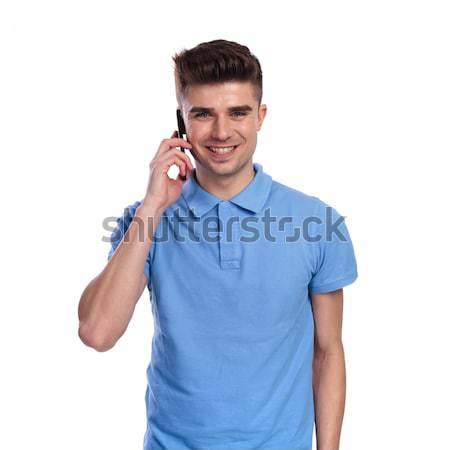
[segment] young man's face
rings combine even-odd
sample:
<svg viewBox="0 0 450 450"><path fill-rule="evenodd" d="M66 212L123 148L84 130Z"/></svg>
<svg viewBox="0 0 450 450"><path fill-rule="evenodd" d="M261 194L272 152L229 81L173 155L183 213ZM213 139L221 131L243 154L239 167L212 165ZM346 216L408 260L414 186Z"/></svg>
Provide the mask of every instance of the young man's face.
<svg viewBox="0 0 450 450"><path fill-rule="evenodd" d="M189 87L187 95L183 100L182 109L186 125L187 137L193 148L191 152L196 162L199 171L204 171L213 176L230 176L252 167L252 156L256 148L257 140L257 133L261 127L267 110L266 105L261 105L258 110L258 104L255 98L253 85L249 82L242 82L235 81L216 84L207 84ZM231 151L225 147L234 147Z"/></svg>

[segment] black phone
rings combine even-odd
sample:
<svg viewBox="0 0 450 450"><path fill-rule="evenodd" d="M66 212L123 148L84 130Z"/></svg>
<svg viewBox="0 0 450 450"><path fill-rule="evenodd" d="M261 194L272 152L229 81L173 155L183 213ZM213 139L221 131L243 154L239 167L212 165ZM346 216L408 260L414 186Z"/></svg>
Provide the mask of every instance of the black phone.
<svg viewBox="0 0 450 450"><path fill-rule="evenodd" d="M178 133L178 137L183 139L187 141L187 136L185 124L180 109L176 110L177 119ZM180 149L184 154L185 152L185 148L181 146L180 145ZM186 181L186 176L182 177L180 174L180 178L184 181Z"/></svg>
<svg viewBox="0 0 450 450"><path fill-rule="evenodd" d="M186 140L187 142L187 136L185 124L180 109L177 109L176 112L177 116L178 132L178 137ZM185 148L180 146L180 150L184 153L185 153Z"/></svg>

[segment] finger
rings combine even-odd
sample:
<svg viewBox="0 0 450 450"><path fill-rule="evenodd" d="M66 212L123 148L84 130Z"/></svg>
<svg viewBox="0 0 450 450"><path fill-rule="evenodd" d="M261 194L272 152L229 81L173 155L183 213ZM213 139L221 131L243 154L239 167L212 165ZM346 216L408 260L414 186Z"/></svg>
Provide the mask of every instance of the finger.
<svg viewBox="0 0 450 450"><path fill-rule="evenodd" d="M183 164L184 170L182 174L183 176L187 176L191 174L192 173L194 169L192 164L189 158L183 153L177 150L174 150L174 155L180 159L184 164L184 166Z"/></svg>
<svg viewBox="0 0 450 450"><path fill-rule="evenodd" d="M172 134L171 138L179 138L180 136L179 137L179 133L176 129ZM180 149L181 151L181 148ZM184 151L183 152L184 154Z"/></svg>
<svg viewBox="0 0 450 450"><path fill-rule="evenodd" d="M178 154L173 154L167 157L160 158L155 165L156 170L160 173L164 173L167 175L169 169L173 164L177 165L179 169L179 173L185 177L187 170L187 165L185 161L181 158L180 158Z"/></svg>
<svg viewBox="0 0 450 450"><path fill-rule="evenodd" d="M190 150L192 146L189 142L184 139L172 136L172 137L168 139L164 139L161 143L155 155L156 156L166 152L171 149L173 148L180 147L186 148Z"/></svg>
<svg viewBox="0 0 450 450"><path fill-rule="evenodd" d="M156 159L163 158L167 156L173 155L177 155L178 157L182 158L182 160L186 162L187 165L191 171L194 169L191 161L188 155L180 151L175 148L176 149L171 149L164 153Z"/></svg>
<svg viewBox="0 0 450 450"><path fill-rule="evenodd" d="M178 167L178 176L181 177L185 178L187 174L188 170L186 164L182 161L178 159L174 161L170 166L171 167L175 166Z"/></svg>

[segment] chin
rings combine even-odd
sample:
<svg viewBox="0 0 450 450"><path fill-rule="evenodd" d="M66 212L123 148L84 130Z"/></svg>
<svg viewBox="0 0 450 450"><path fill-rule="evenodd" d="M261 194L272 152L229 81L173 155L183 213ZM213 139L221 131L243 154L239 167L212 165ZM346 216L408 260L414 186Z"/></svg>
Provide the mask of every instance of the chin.
<svg viewBox="0 0 450 450"><path fill-rule="evenodd" d="M240 172L248 163L248 161L244 162L240 161L233 161L226 164L216 164L208 165L209 170L213 173L218 176L233 176Z"/></svg>

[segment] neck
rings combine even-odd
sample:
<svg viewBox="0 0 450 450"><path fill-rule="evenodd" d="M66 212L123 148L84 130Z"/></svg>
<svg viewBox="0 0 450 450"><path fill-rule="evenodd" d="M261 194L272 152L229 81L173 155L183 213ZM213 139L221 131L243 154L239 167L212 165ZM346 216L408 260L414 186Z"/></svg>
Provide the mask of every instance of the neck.
<svg viewBox="0 0 450 450"><path fill-rule="evenodd" d="M238 172L230 176L219 176L216 174L209 172L199 171L197 166L195 171L197 183L207 192L222 200L229 200L241 192L253 179L256 173L254 169L252 161Z"/></svg>

